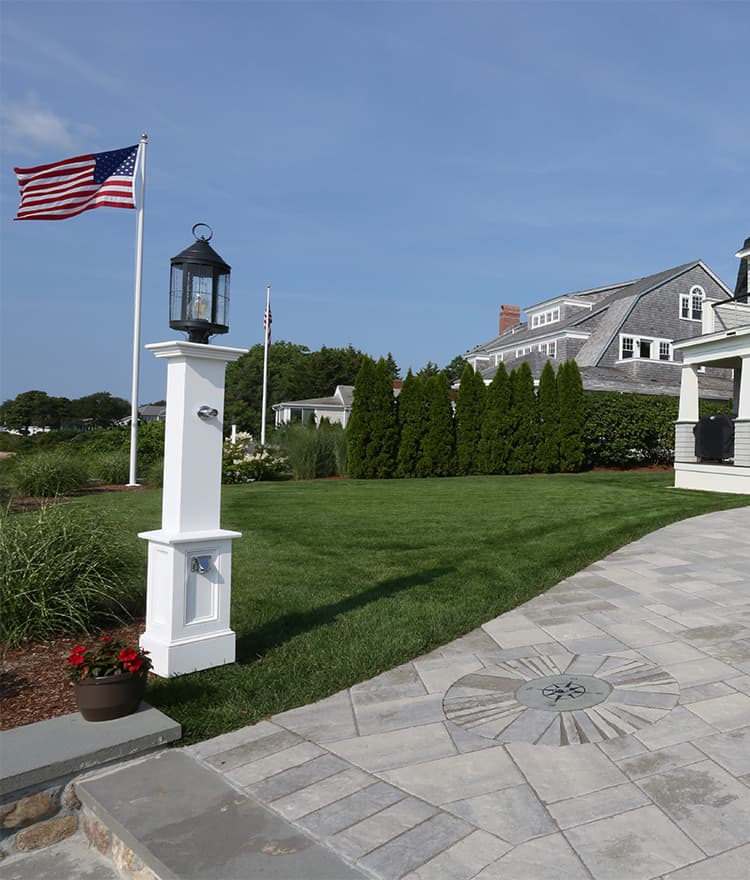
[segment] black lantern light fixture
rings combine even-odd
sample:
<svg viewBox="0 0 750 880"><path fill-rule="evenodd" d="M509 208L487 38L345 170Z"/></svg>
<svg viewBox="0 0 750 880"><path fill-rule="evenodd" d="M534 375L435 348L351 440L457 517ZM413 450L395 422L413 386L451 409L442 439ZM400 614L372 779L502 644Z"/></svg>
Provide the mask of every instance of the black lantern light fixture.
<svg viewBox="0 0 750 880"><path fill-rule="evenodd" d="M197 223L192 230L196 242L171 259L170 292L170 328L187 332L189 342L207 344L211 335L228 333L229 284L231 269L209 244L213 233L207 224ZM201 230L204 234L198 234L196 230Z"/></svg>

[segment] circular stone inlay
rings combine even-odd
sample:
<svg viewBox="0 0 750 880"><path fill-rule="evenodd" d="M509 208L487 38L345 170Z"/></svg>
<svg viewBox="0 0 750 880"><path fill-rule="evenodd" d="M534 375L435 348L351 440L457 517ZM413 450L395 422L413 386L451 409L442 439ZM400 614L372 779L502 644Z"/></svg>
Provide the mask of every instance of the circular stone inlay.
<svg viewBox="0 0 750 880"><path fill-rule="evenodd" d="M640 658L590 654L574 655L566 653L558 655L539 655L501 661L459 678L448 690L442 703L446 719L470 732L500 742L522 742L561 746L604 741L633 733L658 721L674 708L679 698L679 685L665 670Z"/></svg>
<svg viewBox="0 0 750 880"><path fill-rule="evenodd" d="M590 707L603 702L612 691L612 686L604 680L587 675L566 676L557 675L542 677L521 685L514 694L518 702L532 708L553 711L571 711Z"/></svg>

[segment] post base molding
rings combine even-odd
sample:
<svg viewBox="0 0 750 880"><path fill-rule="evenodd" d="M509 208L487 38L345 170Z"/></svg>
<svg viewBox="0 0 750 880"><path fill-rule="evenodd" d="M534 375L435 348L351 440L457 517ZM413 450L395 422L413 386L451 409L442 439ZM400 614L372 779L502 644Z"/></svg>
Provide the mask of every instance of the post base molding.
<svg viewBox="0 0 750 880"><path fill-rule="evenodd" d="M194 672L234 662L236 638L234 631L229 630L225 632L209 634L167 643L150 636L147 630L140 639L140 647L150 652L150 656L154 665L154 672L162 677L170 677Z"/></svg>

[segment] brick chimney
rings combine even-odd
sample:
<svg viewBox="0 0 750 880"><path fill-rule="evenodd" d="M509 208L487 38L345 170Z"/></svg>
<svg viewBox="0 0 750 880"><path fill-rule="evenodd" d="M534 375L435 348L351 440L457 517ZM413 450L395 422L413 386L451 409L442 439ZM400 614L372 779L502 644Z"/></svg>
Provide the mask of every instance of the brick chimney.
<svg viewBox="0 0 750 880"><path fill-rule="evenodd" d="M520 323L521 307L514 305L509 305L505 304L500 306L499 321L499 332L501 335L512 327Z"/></svg>

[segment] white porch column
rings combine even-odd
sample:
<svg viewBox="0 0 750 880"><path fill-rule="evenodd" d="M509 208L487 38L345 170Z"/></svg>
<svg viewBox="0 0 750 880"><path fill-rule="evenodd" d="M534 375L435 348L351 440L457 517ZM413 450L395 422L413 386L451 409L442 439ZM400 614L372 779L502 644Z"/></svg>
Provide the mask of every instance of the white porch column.
<svg viewBox="0 0 750 880"><path fill-rule="evenodd" d="M678 422L686 422L688 421L697 422L699 418L699 387L697 367L687 365L683 365L681 375L681 382L678 417Z"/></svg>
<svg viewBox="0 0 750 880"><path fill-rule="evenodd" d="M735 373L735 392L737 396L735 404L738 419L746 420L750 419L750 355L745 355L741 357L741 366L739 369L739 384L736 380L737 376L737 370Z"/></svg>
<svg viewBox="0 0 750 880"><path fill-rule="evenodd" d="M138 535L149 542L146 629L139 644L151 653L154 673L166 678L235 661L235 635L229 626L231 586L231 540L242 535L220 528L220 504L225 364L238 359L246 350L176 341L145 346L158 358L167 359L167 404L164 479L162 502L162 528Z"/></svg>
<svg viewBox="0 0 750 880"><path fill-rule="evenodd" d="M696 462L694 429L699 419L699 388L697 368L689 365L682 365L678 418L675 429L675 462Z"/></svg>
<svg viewBox="0 0 750 880"><path fill-rule="evenodd" d="M741 367L735 371L735 380L739 372L739 386L736 392L737 396L735 403L737 415L734 425L735 429L735 455L734 460L735 466L741 466L750 467L750 355L744 355L741 359Z"/></svg>

